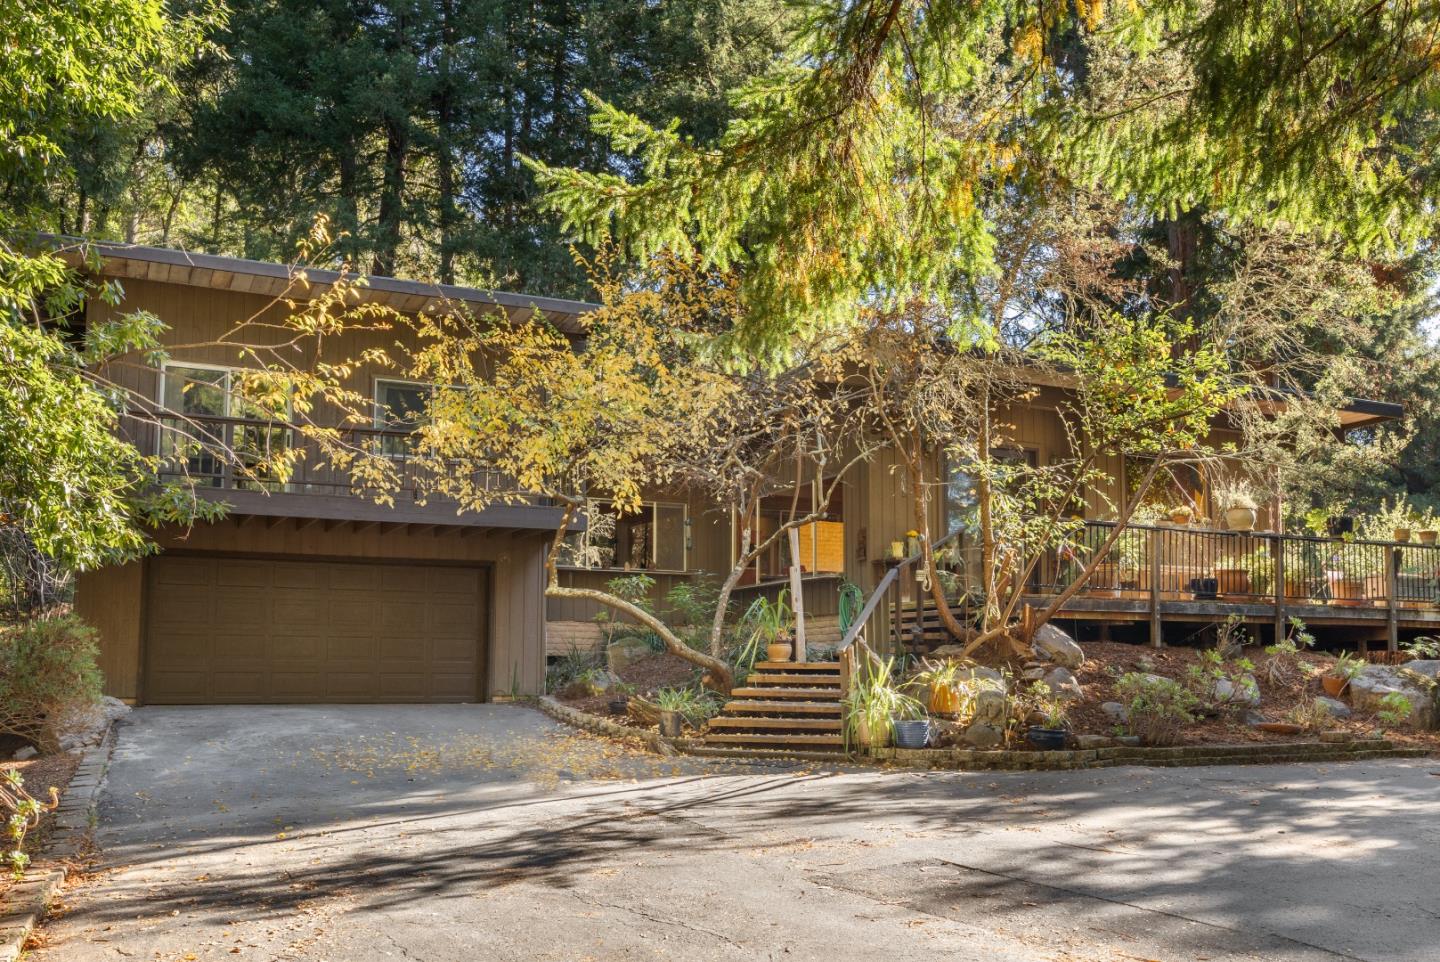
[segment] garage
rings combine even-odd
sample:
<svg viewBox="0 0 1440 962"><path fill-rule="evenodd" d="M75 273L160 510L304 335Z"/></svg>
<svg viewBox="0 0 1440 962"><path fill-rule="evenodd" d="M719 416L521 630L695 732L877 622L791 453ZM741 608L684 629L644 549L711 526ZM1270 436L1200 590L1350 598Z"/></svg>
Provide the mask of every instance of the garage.
<svg viewBox="0 0 1440 962"><path fill-rule="evenodd" d="M467 702L481 700L486 660L486 567L272 559L166 554L146 562L142 700L150 704Z"/></svg>

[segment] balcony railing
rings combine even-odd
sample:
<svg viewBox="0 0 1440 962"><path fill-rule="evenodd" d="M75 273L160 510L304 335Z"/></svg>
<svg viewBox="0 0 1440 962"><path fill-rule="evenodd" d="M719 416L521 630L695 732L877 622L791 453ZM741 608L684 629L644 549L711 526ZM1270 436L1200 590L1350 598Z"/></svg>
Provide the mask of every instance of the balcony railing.
<svg viewBox="0 0 1440 962"><path fill-rule="evenodd" d="M162 457L161 477L184 478L203 488L292 494L370 496L375 486L357 477L350 467L333 463L319 441L289 424L259 419L209 416L193 416L150 421L127 417L127 432L136 443L156 452ZM394 478L385 488L394 499L445 503L451 500L436 494L437 468L433 459L412 457L412 434L387 428L346 427L338 429L338 444L367 458L377 457ZM462 467L453 463L444 468L450 477L468 481L475 490L501 495L519 490L510 477L488 466ZM288 477L280 478L271 468L278 456L295 454ZM529 504L544 503L535 496L526 496Z"/></svg>

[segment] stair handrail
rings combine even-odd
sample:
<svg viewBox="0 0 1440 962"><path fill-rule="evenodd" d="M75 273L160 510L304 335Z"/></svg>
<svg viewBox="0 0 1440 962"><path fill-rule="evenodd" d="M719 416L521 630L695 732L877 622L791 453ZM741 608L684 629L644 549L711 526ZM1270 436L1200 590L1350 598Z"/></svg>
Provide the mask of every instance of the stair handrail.
<svg viewBox="0 0 1440 962"><path fill-rule="evenodd" d="M837 652L843 652L849 649L859 636L879 605L885 593L898 579L903 572L909 570L914 563L924 558L926 551L934 551L954 540L964 531L958 528L932 544L922 544L921 550L905 558L889 569L870 595L860 613L841 639Z"/></svg>

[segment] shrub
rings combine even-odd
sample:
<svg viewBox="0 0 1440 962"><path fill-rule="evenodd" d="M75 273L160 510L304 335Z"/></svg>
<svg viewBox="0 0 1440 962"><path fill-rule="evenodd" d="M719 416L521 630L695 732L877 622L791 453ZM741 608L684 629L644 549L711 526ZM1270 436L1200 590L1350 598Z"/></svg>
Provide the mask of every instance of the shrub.
<svg viewBox="0 0 1440 962"><path fill-rule="evenodd" d="M1121 676L1116 685L1117 694L1127 705L1129 731L1147 744L1159 746L1176 744L1183 725L1194 721L1199 701L1191 691L1173 680L1161 677L1132 672Z"/></svg>
<svg viewBox="0 0 1440 962"><path fill-rule="evenodd" d="M546 692L553 694L562 692L578 679L601 666L600 654L593 651L584 651L573 645L569 652L557 658L546 667Z"/></svg>
<svg viewBox="0 0 1440 962"><path fill-rule="evenodd" d="M687 688L661 688L655 694L655 703L662 711L674 711L680 713L692 727L699 728L704 722L718 713L721 707L719 702L712 692L699 687Z"/></svg>
<svg viewBox="0 0 1440 962"><path fill-rule="evenodd" d="M92 710L101 698L102 678L96 662L98 651L95 631L72 614L38 618L0 633L0 732L24 738L44 754L57 751L65 726Z"/></svg>
<svg viewBox="0 0 1440 962"><path fill-rule="evenodd" d="M1413 711L1413 705L1410 699L1400 692L1393 691L1383 696L1377 716L1383 724L1392 726L1399 725L1408 721Z"/></svg>

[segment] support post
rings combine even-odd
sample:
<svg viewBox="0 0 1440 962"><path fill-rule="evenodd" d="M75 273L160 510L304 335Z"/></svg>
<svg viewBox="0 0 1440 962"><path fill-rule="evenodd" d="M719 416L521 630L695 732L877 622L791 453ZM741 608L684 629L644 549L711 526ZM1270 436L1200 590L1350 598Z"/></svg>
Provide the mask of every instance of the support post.
<svg viewBox="0 0 1440 962"><path fill-rule="evenodd" d="M799 539L797 529L792 527L788 531L791 562L790 571L790 583L795 623L794 647L793 658L795 662L803 662L807 660L803 590L799 552Z"/></svg>
<svg viewBox="0 0 1440 962"><path fill-rule="evenodd" d="M1162 532L1158 530L1148 530L1148 551L1150 619L1150 645L1156 648L1163 647L1163 624L1161 610L1161 567L1163 555L1162 548Z"/></svg>
<svg viewBox="0 0 1440 962"><path fill-rule="evenodd" d="M1285 570L1285 544L1283 535L1277 534L1274 539L1273 576L1274 620L1274 643L1279 644L1286 634L1288 618L1286 607Z"/></svg>
<svg viewBox="0 0 1440 962"><path fill-rule="evenodd" d="M1391 652L1398 651L1398 571L1400 564L1400 548L1392 548L1386 551L1385 577L1387 588L1387 626L1386 651Z"/></svg>

